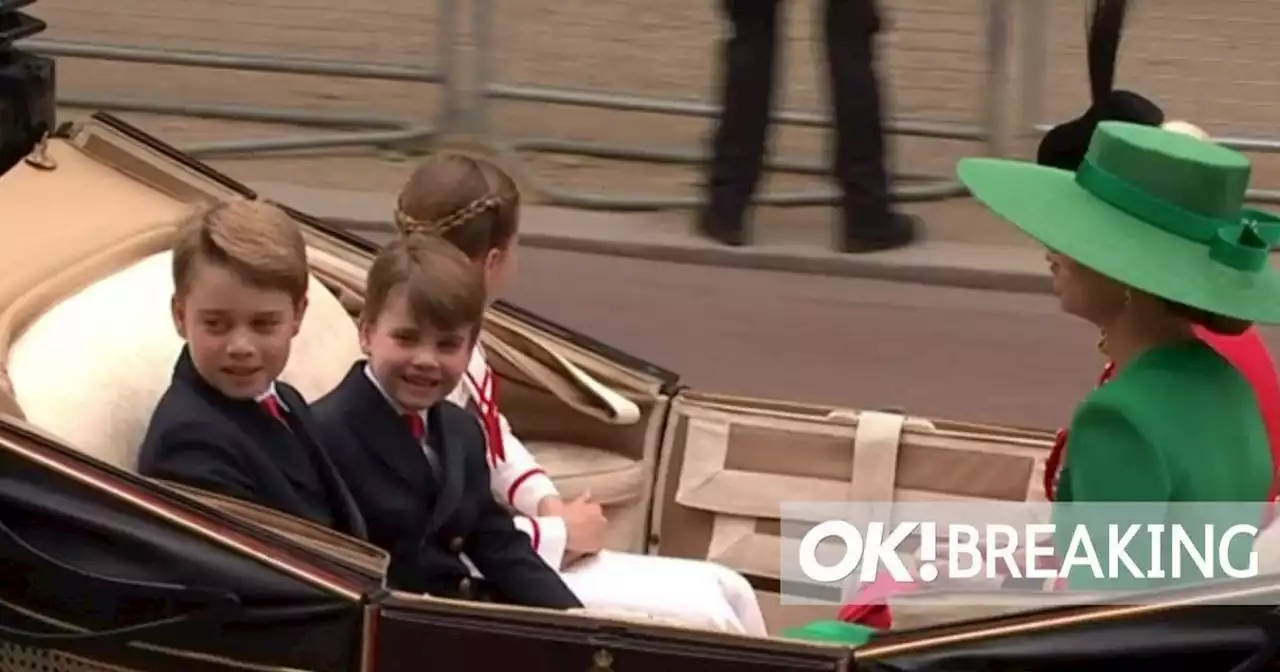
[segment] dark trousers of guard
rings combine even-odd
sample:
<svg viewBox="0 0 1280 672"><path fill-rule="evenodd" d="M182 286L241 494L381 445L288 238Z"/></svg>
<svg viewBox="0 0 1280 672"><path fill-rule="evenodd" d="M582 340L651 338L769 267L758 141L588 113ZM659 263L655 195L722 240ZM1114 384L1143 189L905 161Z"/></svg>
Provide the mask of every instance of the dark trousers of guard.
<svg viewBox="0 0 1280 672"><path fill-rule="evenodd" d="M721 240L741 244L744 238L744 218L762 174L777 72L782 0L722 0L723 10L732 24L732 34L722 47L722 116L712 142L712 158L708 172L709 202L701 223L705 230ZM842 192L846 240L876 241L894 237L895 220L891 212L885 161L882 96L874 66L874 38L881 25L874 0L825 0L824 16L825 46L835 123L834 172Z"/></svg>

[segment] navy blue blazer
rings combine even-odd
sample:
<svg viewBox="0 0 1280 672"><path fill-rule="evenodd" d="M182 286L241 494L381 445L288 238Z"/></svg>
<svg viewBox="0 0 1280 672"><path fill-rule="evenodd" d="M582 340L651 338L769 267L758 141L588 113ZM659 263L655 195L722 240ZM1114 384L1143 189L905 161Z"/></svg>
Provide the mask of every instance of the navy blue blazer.
<svg viewBox="0 0 1280 672"><path fill-rule="evenodd" d="M226 397L199 375L185 346L174 369L173 379L152 416L140 451L139 472L146 477L163 479L262 505L361 539L367 539L366 523L331 458L328 438L323 442L305 401L295 388L277 381L276 393L287 408L287 427L252 400L239 400Z"/></svg>
<svg viewBox="0 0 1280 672"><path fill-rule="evenodd" d="M449 402L439 402L427 411L427 442L437 453L442 474L435 474L421 444L413 437L406 421L365 374L366 361L357 362L337 388L314 404L313 413L325 436L343 437L334 443L333 457L369 525L369 541L390 553L389 588L459 599L488 599L518 605L563 609L583 606L556 572L535 553L528 536L514 527L512 516L491 494L483 433L475 416ZM473 577L461 557L464 553L484 576L483 582Z"/></svg>

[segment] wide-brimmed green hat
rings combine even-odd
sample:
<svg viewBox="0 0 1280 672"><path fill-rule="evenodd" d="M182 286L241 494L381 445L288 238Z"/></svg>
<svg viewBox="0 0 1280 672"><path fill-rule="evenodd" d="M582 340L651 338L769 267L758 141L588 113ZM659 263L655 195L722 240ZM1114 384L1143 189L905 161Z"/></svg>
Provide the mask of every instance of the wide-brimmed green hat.
<svg viewBox="0 0 1280 672"><path fill-rule="evenodd" d="M1280 216L1243 207L1252 167L1244 155L1217 144L1160 128L1121 122L1104 122L1098 125L1079 171L1072 172L1019 161L984 158L961 159L958 176L979 201L1051 249L1128 286L1168 300L1224 316L1261 323L1280 323L1280 272L1269 263L1269 250L1280 237Z"/></svg>

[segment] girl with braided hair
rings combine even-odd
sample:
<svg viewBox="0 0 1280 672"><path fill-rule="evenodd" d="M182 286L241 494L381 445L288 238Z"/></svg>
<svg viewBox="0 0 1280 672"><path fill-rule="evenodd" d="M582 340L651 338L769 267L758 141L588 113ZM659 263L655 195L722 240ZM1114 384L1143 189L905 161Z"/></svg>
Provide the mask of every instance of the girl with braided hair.
<svg viewBox="0 0 1280 672"><path fill-rule="evenodd" d="M613 552L602 549L605 520L600 506L587 493L567 503L526 446L517 438L497 406L496 377L486 361L484 350L477 342L465 377L450 399L477 412L487 436L493 495L516 512L515 525L530 536L536 552L555 570L589 610L636 612L713 630L763 636L767 634L756 596L743 575L711 562ZM489 162L452 153L440 153L425 159L412 174L399 195L394 221L403 234L422 233L439 236L453 244L483 269L489 301L497 297L516 272L518 241L519 193L514 181L502 170Z"/></svg>

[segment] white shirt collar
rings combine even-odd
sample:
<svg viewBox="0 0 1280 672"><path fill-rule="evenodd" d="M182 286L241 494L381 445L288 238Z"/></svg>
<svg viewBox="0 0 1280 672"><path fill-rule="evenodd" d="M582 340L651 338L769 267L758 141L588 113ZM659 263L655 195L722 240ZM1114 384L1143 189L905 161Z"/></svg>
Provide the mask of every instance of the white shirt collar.
<svg viewBox="0 0 1280 672"><path fill-rule="evenodd" d="M254 400L259 403L270 397L274 397L279 405L284 411L289 412L289 408L280 397L277 392L275 381L272 381L266 391L255 397Z"/></svg>
<svg viewBox="0 0 1280 672"><path fill-rule="evenodd" d="M410 414L388 394L380 382L374 374L370 365L367 363L363 370L365 375L382 396L387 403L400 415ZM419 412L418 415L422 418L425 427L426 417L426 412Z"/></svg>

